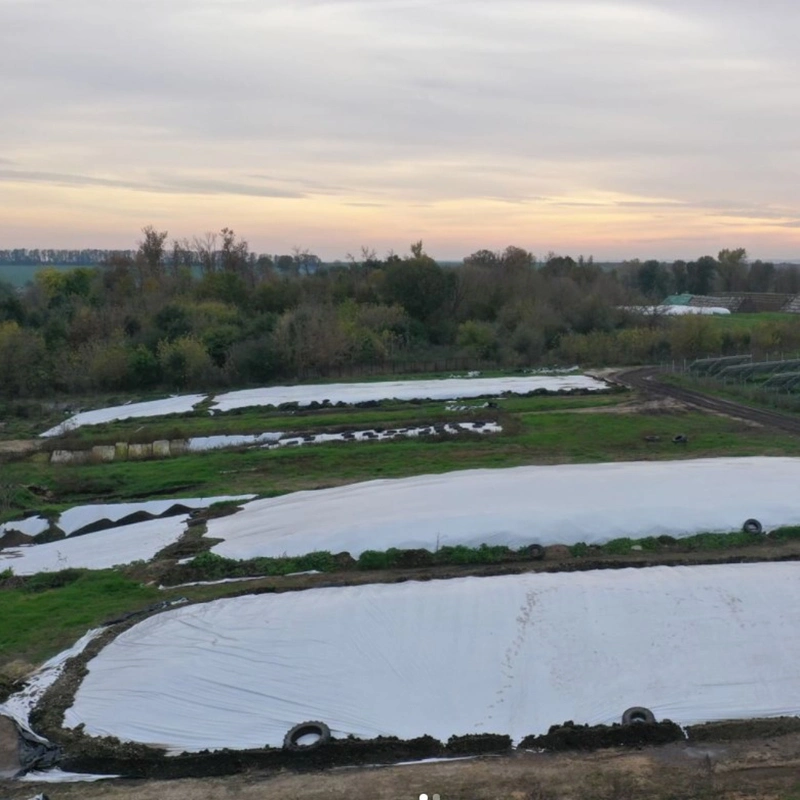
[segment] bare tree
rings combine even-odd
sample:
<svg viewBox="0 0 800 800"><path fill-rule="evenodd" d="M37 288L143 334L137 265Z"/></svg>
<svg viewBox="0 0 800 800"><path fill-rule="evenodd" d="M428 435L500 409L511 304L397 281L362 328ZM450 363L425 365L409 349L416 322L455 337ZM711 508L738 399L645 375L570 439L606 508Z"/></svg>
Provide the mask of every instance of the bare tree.
<svg viewBox="0 0 800 800"><path fill-rule="evenodd" d="M172 245L172 251L170 259L170 269L173 277L177 277L182 269L191 269L193 264L194 256L189 239L185 238L180 240L174 239Z"/></svg>
<svg viewBox="0 0 800 800"><path fill-rule="evenodd" d="M204 273L215 273L217 265L217 234L213 232L207 232L201 237L195 236L193 239L193 247L197 254Z"/></svg>
<svg viewBox="0 0 800 800"><path fill-rule="evenodd" d="M148 225L141 230L145 238L139 242L135 261L139 275L139 286L143 285L146 279L151 278L159 281L163 276L163 264L165 252L165 242L168 235L167 231L160 232L155 230L152 225Z"/></svg>
<svg viewBox="0 0 800 800"><path fill-rule="evenodd" d="M221 230L222 244L220 255L221 267L224 272L238 274L252 287L255 283L255 273L251 262L248 243L243 239L237 239L236 235L233 230L226 227Z"/></svg>
<svg viewBox="0 0 800 800"><path fill-rule="evenodd" d="M313 254L307 249L301 249L297 246L292 248L292 257L296 272L309 275L320 267L321 261L319 257Z"/></svg>

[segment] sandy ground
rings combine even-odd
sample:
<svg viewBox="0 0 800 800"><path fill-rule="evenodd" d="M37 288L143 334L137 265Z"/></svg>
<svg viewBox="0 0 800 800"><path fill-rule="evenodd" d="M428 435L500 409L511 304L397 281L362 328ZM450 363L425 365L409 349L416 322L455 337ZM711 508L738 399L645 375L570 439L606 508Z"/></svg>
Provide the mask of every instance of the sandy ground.
<svg viewBox="0 0 800 800"><path fill-rule="evenodd" d="M0 780L14 775L19 770L18 749L18 740L16 730L12 722L8 719L4 717L0 717Z"/></svg>
<svg viewBox="0 0 800 800"><path fill-rule="evenodd" d="M515 756L381 768L331 770L323 773L270 775L255 773L229 777L167 781L106 781L99 784L44 785L0 783L0 796L21 800L44 790L51 800L198 800L279 798L285 800L419 800L421 794L440 795L441 800L642 800L792 800L800 799L800 733L771 739L691 747L680 744L638 751L605 751L583 754L520 754Z"/></svg>
<svg viewBox="0 0 800 800"><path fill-rule="evenodd" d="M34 452L40 449L40 442L33 440L8 440L4 441L0 441L0 454L20 454Z"/></svg>

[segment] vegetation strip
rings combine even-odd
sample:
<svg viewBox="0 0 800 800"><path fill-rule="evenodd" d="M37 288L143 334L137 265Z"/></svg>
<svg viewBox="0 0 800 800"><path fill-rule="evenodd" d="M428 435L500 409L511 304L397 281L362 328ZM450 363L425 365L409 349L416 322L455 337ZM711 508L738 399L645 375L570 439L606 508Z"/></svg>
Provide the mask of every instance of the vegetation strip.
<svg viewBox="0 0 800 800"><path fill-rule="evenodd" d="M192 582L260 576L283 576L310 571L325 573L359 570L388 570L445 566L502 564L537 560L545 557L545 548L535 544L517 549L501 546L482 545L478 547L457 546L440 548L434 552L424 549L407 550L392 548L385 551L366 550L356 559L345 553L333 554L327 551L320 551L297 557L259 558L244 560L229 559L211 552L200 553L188 563L175 565L162 576L161 581L166 586ZM670 536L648 537L641 539L619 538L602 545L588 545L581 542L569 547L569 554L576 559L631 554L639 551L650 554L685 553L753 547L767 543L778 543L800 540L800 526L786 526L764 535L741 531L728 533L702 533L679 539Z"/></svg>

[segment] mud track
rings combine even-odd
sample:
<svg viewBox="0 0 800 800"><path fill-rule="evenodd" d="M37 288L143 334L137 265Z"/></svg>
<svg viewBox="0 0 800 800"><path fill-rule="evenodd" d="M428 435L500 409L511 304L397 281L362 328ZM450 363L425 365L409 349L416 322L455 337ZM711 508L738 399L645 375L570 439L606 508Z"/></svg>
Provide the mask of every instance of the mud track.
<svg viewBox="0 0 800 800"><path fill-rule="evenodd" d="M668 398L713 413L733 417L795 435L800 436L800 417L775 411L753 407L730 400L723 399L696 391L677 386L664 382L662 370L655 367L643 367L617 373L612 380L630 388L638 390L652 397Z"/></svg>

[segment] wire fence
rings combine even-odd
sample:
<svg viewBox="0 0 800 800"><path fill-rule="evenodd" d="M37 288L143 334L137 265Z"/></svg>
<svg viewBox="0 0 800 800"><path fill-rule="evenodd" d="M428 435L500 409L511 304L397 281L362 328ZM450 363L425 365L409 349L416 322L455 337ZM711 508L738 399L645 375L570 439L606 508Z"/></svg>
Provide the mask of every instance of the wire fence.
<svg viewBox="0 0 800 800"><path fill-rule="evenodd" d="M721 391L740 399L786 411L800 413L800 352L775 351L761 354L761 358L755 358L750 354L731 356L710 355L699 359L686 359L662 363L662 370L682 376L682 382L688 382L700 389L711 392Z"/></svg>

